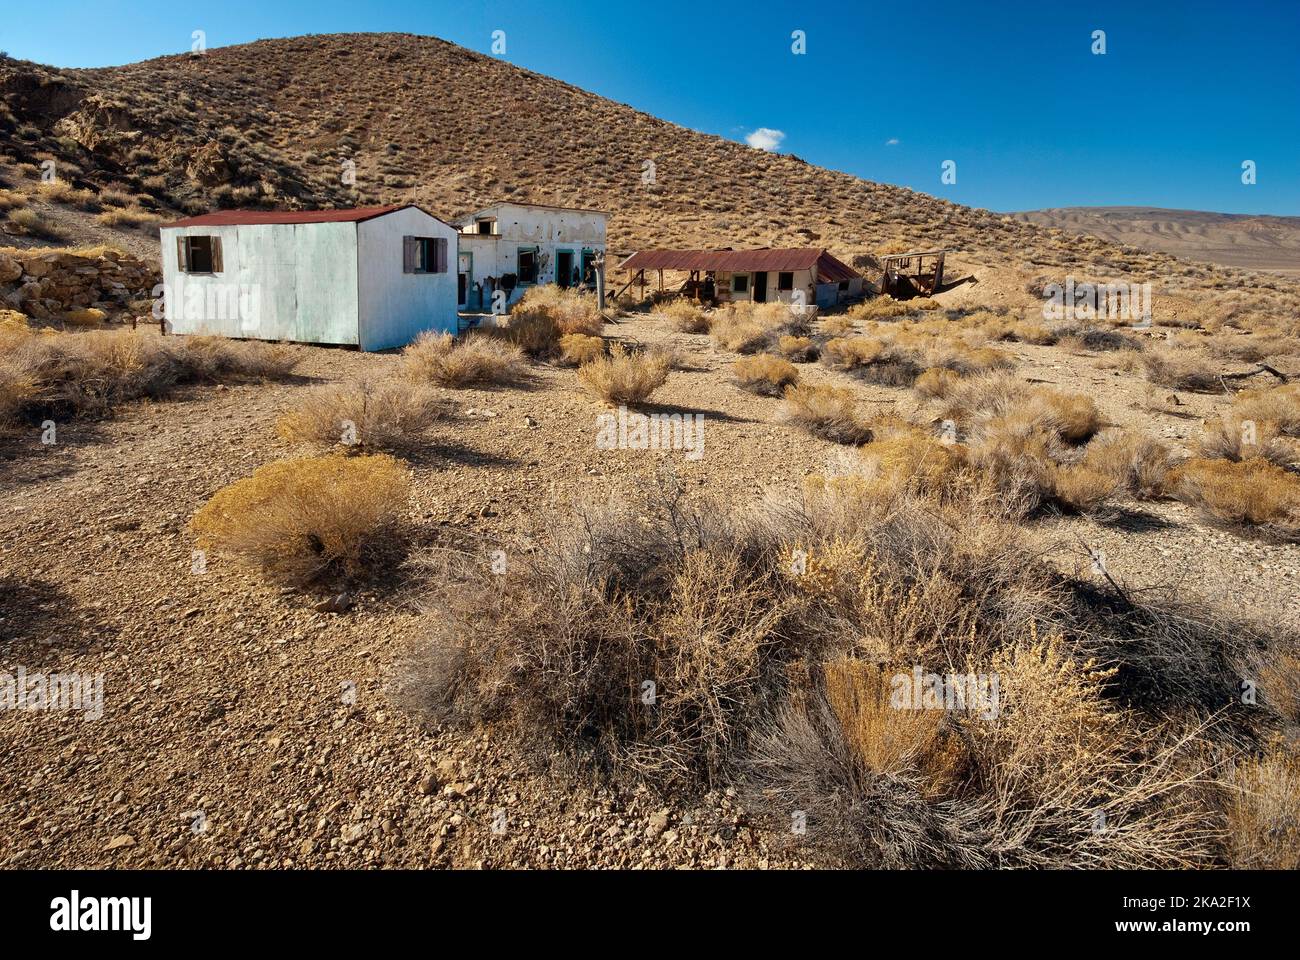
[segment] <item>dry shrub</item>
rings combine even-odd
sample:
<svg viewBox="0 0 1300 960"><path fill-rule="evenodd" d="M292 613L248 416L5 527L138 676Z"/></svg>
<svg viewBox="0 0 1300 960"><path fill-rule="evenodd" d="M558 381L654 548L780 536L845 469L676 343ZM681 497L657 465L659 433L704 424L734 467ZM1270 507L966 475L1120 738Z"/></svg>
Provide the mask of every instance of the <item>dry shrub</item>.
<svg viewBox="0 0 1300 960"><path fill-rule="evenodd" d="M944 368L964 376L982 374L1012 366L1014 362L1006 353L987 347L973 347L961 339L945 334L936 335L913 327L901 327L874 335L831 340L823 348L820 359L832 368L852 374L867 381L892 386L912 386L926 368Z"/></svg>
<svg viewBox="0 0 1300 960"><path fill-rule="evenodd" d="M66 312L63 316L63 320L66 325L78 327L97 327L103 324L107 317L106 311L96 308L82 308Z"/></svg>
<svg viewBox="0 0 1300 960"><path fill-rule="evenodd" d="M811 338L791 335L782 335L777 341L777 352L788 361L795 363L805 363L815 361L819 354L819 349L816 344Z"/></svg>
<svg viewBox="0 0 1300 960"><path fill-rule="evenodd" d="M791 809L809 811L808 852L829 851L855 865L898 867L1156 867L1212 865L1216 861L1219 818L1201 755L1238 742L1236 727L1211 728L1198 721L1236 680L1222 648L1249 648L1262 638L1179 609L1116 606L1119 596L1059 576L1027 535L989 512L987 500L916 501L905 494L885 512L861 509L852 499L769 502L754 510L685 501L682 485L670 481L643 502L612 501L604 510L585 509L571 522L555 522L499 576L484 577L481 553L441 553L430 571L429 653L414 665L418 700L462 726L483 726L548 755L557 746L614 774L690 791L738 784L747 790L751 811L788 824ZM893 699L918 673L980 674L987 699L932 703ZM643 700L647 679L655 685L652 709Z"/></svg>
<svg viewBox="0 0 1300 960"><path fill-rule="evenodd" d="M577 375L582 386L590 393L613 406L642 404L666 381L670 369L661 356L646 352L633 353L620 344L613 344L609 355L597 358L579 368Z"/></svg>
<svg viewBox="0 0 1300 960"><path fill-rule="evenodd" d="M605 355L605 343L604 338L577 333L571 333L562 337L559 344L561 352L560 362L567 366L580 366Z"/></svg>
<svg viewBox="0 0 1300 960"><path fill-rule="evenodd" d="M286 378L296 365L299 356L288 348L267 343L231 341L215 337L160 337L128 331L51 332L9 324L0 329L0 393L9 397L10 416L104 413L120 403L143 397L163 398L180 384ZM23 397L15 410L13 397Z"/></svg>
<svg viewBox="0 0 1300 960"><path fill-rule="evenodd" d="M1300 758L1280 745L1273 745L1262 757L1240 761L1236 766L1231 783L1233 794L1227 813L1227 829L1230 847L1230 865L1237 869L1300 870Z"/></svg>
<svg viewBox="0 0 1300 960"><path fill-rule="evenodd" d="M860 445L869 441L873 435L870 423L861 413L859 396L851 389L820 385L800 384L786 388L779 418L784 422L835 443Z"/></svg>
<svg viewBox="0 0 1300 960"><path fill-rule="evenodd" d="M246 478L219 490L195 515L190 525L200 545L258 567L272 581L298 586L320 583L339 577L354 578L364 573L379 556L379 548L394 537L409 496L409 477L397 460L385 455L354 457L334 456L269 463Z"/></svg>
<svg viewBox="0 0 1300 960"><path fill-rule="evenodd" d="M1116 494L1120 487L1119 478L1093 468L1085 463L1075 464L1052 464L1048 474L1051 496L1057 505L1074 512L1087 513L1098 509Z"/></svg>
<svg viewBox="0 0 1300 960"><path fill-rule="evenodd" d="M710 330L716 344L726 350L742 353L754 353L771 349L783 335L801 336L807 334L811 313L792 305L776 302L756 304L747 300L728 304L714 315Z"/></svg>
<svg viewBox="0 0 1300 960"><path fill-rule="evenodd" d="M1161 386L1195 392L1215 393L1223 389L1220 371L1201 354L1183 351L1178 352L1166 348L1148 351L1141 355L1146 377L1150 381Z"/></svg>
<svg viewBox="0 0 1300 960"><path fill-rule="evenodd" d="M711 323L709 314L696 303L688 300L680 299L672 302L662 309L662 314L671 321L673 328L681 332L696 334L709 332Z"/></svg>
<svg viewBox="0 0 1300 960"><path fill-rule="evenodd" d="M105 226L134 228L151 227L162 222L162 217L157 214L138 208L120 208L103 211L97 215L96 221Z"/></svg>
<svg viewBox="0 0 1300 960"><path fill-rule="evenodd" d="M96 194L92 190L75 188L71 183L61 180L55 180L40 183L36 189L37 195L47 201L76 207L92 212L100 209Z"/></svg>
<svg viewBox="0 0 1300 960"><path fill-rule="evenodd" d="M848 337L855 332L855 322L850 318L842 314L825 319L821 326L821 331L829 337L834 338Z"/></svg>
<svg viewBox="0 0 1300 960"><path fill-rule="evenodd" d="M733 364L733 371L737 384L747 391L766 396L781 396L786 387L797 383L800 375L794 365L787 361L769 354L760 354L742 358Z"/></svg>
<svg viewBox="0 0 1300 960"><path fill-rule="evenodd" d="M923 372L917 379L913 385L915 391L923 397L931 399L947 397L961 377L953 371L942 367L933 367Z"/></svg>
<svg viewBox="0 0 1300 960"><path fill-rule="evenodd" d="M1239 462L1193 458L1180 465L1170 477L1178 498L1201 507L1217 518L1229 523L1258 528L1265 532L1290 538L1300 535L1300 477L1260 458L1256 458Z"/></svg>
<svg viewBox="0 0 1300 960"><path fill-rule="evenodd" d="M864 772L877 776L899 776L913 771L920 774L927 792L941 795L951 790L960 772L962 751L960 742L943 711L900 709L891 702L894 685L890 672L877 665L846 657L822 664L822 672L826 701L838 724L845 743Z"/></svg>
<svg viewBox="0 0 1300 960"><path fill-rule="evenodd" d="M354 451L401 450L414 445L433 422L447 414L446 408L429 388L394 380L319 388L308 393L295 408L277 421L277 431L284 440L327 448L341 444Z"/></svg>
<svg viewBox="0 0 1300 960"><path fill-rule="evenodd" d="M501 337L517 346L527 355L539 358L550 358L559 352L561 339L568 334L599 336L605 323L595 296L555 285L531 287L512 308L509 317L501 324L482 328L483 334Z"/></svg>
<svg viewBox="0 0 1300 960"><path fill-rule="evenodd" d="M1140 499L1158 499L1168 495L1169 474L1179 462L1170 447L1162 441L1134 431L1115 428L1103 432L1088 444L1083 460L1084 465L1115 480L1121 489Z"/></svg>
<svg viewBox="0 0 1300 960"><path fill-rule="evenodd" d="M1093 326L1070 325L1057 328L1054 332L1057 338L1057 344L1063 349L1073 351L1095 352L1124 350L1139 351L1142 345L1140 341L1117 331Z"/></svg>
<svg viewBox="0 0 1300 960"><path fill-rule="evenodd" d="M1224 458L1236 461L1262 457L1279 466L1300 471L1300 394L1300 384L1288 384L1269 388L1243 391L1234 398L1232 406L1226 414L1206 423L1201 443L1201 453L1208 458Z"/></svg>
<svg viewBox="0 0 1300 960"><path fill-rule="evenodd" d="M879 320L939 309L941 305L933 299L920 297L904 301L897 301L885 296L878 296L851 307L845 314L849 318L859 320Z"/></svg>
<svg viewBox="0 0 1300 960"><path fill-rule="evenodd" d="M0 212L3 212L27 206L27 198L21 194L7 189L0 189Z"/></svg>
<svg viewBox="0 0 1300 960"><path fill-rule="evenodd" d="M974 480L965 446L953 443L943 443L900 421L879 418L872 422L873 440L862 448L860 463L842 464L849 469L837 473L810 475L804 482L805 495L823 506L830 500L845 500L868 512L887 508L903 496L942 502L969 491Z"/></svg>
<svg viewBox="0 0 1300 960"><path fill-rule="evenodd" d="M417 383L430 383L457 388L480 385L497 385L517 382L525 376L526 368L523 353L518 346L491 337L474 334L458 341L449 334L426 332L403 351L403 374Z"/></svg>
<svg viewBox="0 0 1300 960"><path fill-rule="evenodd" d="M64 231L56 225L44 219L32 209L28 208L13 209L9 214L7 222L12 227L22 234L54 240L63 239Z"/></svg>

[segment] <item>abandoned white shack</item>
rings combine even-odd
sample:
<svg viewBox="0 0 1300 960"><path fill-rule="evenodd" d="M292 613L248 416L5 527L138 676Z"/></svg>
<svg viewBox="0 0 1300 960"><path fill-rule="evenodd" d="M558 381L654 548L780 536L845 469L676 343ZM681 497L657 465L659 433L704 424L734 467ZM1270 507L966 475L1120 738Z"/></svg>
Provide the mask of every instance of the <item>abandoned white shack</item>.
<svg viewBox="0 0 1300 960"><path fill-rule="evenodd" d="M221 211L182 220L161 228L165 318L173 333L214 334L228 337L356 346L369 351L405 346L426 330L457 331L456 283L450 267L456 256L458 234L454 228L416 206L404 205L317 211Z"/></svg>
<svg viewBox="0 0 1300 960"><path fill-rule="evenodd" d="M739 301L798 303L828 307L864 294L864 280L859 273L823 249L811 248L787 249L717 250L649 250L635 253L621 264L620 269L629 273L628 286L637 283L647 286L646 271L657 273L659 291L665 290L664 273L687 274L679 289L683 294L702 300L719 303Z"/></svg>
<svg viewBox="0 0 1300 960"><path fill-rule="evenodd" d="M494 292L502 290L501 307L516 302L532 285L547 284L594 289L594 263L605 253L607 214L593 210L511 202L501 202L453 221L460 232L458 264L458 304L463 311L492 311Z"/></svg>

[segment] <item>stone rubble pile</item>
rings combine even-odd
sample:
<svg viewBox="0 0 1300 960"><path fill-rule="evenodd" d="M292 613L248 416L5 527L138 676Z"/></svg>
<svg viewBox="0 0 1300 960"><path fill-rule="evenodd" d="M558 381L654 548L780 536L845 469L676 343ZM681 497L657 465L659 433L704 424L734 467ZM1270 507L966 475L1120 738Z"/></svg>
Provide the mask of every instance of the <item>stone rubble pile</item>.
<svg viewBox="0 0 1300 960"><path fill-rule="evenodd" d="M14 309L39 320L58 320L71 311L93 308L101 310L111 319L131 312L130 301L150 299L155 285L161 281L155 266L128 254L108 250L94 257L63 251L32 252L20 251L0 252L0 309Z"/></svg>

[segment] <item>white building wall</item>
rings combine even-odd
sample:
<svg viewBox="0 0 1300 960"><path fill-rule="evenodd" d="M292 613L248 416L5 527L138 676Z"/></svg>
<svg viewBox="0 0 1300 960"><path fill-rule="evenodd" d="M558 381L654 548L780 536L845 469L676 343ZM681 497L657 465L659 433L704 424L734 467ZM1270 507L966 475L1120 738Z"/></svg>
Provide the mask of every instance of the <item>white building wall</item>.
<svg viewBox="0 0 1300 960"><path fill-rule="evenodd" d="M357 343L357 256L355 223L323 223L319 224L200 226L162 229L160 235L165 293L165 316L172 331L179 334L208 334L228 337L347 345ZM221 272L209 274L184 273L178 269L177 236L208 236L221 239Z"/></svg>
<svg viewBox="0 0 1300 960"><path fill-rule="evenodd" d="M461 233L461 252L472 254L471 288L487 277L499 278L506 274L517 273L519 248L537 247L539 255L538 285L555 283L560 251L570 251L580 271L584 249L603 256L606 248L607 216L597 212L501 203L480 212L476 217L495 217L497 234L489 235ZM513 292L510 303L517 301L529 287L520 286ZM470 308L477 307L471 296Z"/></svg>
<svg viewBox="0 0 1300 960"><path fill-rule="evenodd" d="M416 208L407 208L357 224L359 276L358 307L361 349L380 350L408 345L423 331L457 332L457 259L459 235L454 228ZM403 240L405 236L444 238L448 241L448 271L438 274L408 274L403 272Z"/></svg>

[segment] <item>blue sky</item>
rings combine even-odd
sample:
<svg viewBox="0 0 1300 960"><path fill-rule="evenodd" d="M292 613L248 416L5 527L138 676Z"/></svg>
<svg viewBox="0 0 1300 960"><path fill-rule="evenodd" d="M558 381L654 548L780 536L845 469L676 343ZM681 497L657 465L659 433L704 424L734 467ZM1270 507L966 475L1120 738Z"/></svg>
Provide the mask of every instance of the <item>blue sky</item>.
<svg viewBox="0 0 1300 960"><path fill-rule="evenodd" d="M656 0L654 4L500 0L227 1L202 7L158 0L41 0L0 22L0 48L15 57L63 66L103 66L189 50L192 30L203 29L210 47L309 33L392 31L434 35L489 54L494 30L505 30L507 60L697 130L741 140L760 127L785 133L779 149L821 165L997 211L1080 205L1144 205L1230 212L1300 215L1300 0L1069 2L821 0L817 3ZM1242 184L1242 162L1255 161L1257 183ZM1092 54L1094 30L1105 30L1106 54ZM956 162L956 184L940 182L946 160ZM796 29L806 34L806 54L791 52Z"/></svg>

